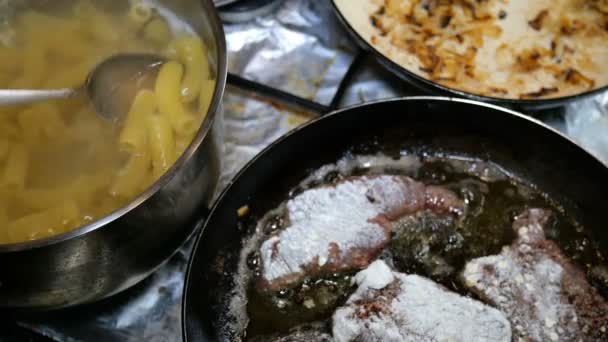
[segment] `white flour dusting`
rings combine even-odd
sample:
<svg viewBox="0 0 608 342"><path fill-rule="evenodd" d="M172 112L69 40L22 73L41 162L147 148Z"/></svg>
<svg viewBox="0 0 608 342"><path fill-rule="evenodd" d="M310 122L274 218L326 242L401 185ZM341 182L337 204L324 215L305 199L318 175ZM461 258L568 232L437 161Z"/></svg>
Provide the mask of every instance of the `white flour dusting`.
<svg viewBox="0 0 608 342"><path fill-rule="evenodd" d="M348 300L345 306L337 310L333 317L333 335L336 342L347 341L466 341L511 341L511 327L505 316L497 310L472 299L460 296L425 278L415 275L408 275L391 271L383 261L376 261L367 269L359 273L355 278L359 286L357 290ZM382 283L387 284L380 290L375 288Z"/></svg>
<svg viewBox="0 0 608 342"><path fill-rule="evenodd" d="M564 298L568 294L563 291L566 286L575 287L588 286L583 275L580 281L572 275L572 270L566 269L558 262L561 252L552 242L545 240L544 230L540 222L546 220L549 212L537 209L531 209L526 214L526 221L523 225L513 224L517 230L518 238L513 245L504 247L501 254L474 259L467 264L463 274L465 285L485 298L508 316L513 328L514 335L528 341L574 341L579 339L585 331L581 327L583 319L577 316L577 309ZM568 281L570 285L565 285L564 281Z"/></svg>
<svg viewBox="0 0 608 342"><path fill-rule="evenodd" d="M290 225L276 236L265 241L260 248L264 279L268 282L306 272L304 268L321 269L329 263L343 264L349 261L341 259L354 249L376 249L386 244L390 238L388 230L372 220L384 213L391 212L412 201L412 192L404 177L392 176L379 176L375 177L363 177L341 183L335 186L326 186L307 190L286 203ZM332 243L337 249L337 259L331 255ZM424 199L417 205L422 207Z"/></svg>

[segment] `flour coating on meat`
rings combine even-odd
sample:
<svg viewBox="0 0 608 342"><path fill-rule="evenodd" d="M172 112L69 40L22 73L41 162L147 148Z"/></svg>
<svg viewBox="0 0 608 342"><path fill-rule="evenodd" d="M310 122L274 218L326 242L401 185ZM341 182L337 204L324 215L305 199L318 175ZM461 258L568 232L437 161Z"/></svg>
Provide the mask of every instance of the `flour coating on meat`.
<svg viewBox="0 0 608 342"><path fill-rule="evenodd" d="M514 335L526 341L608 341L608 304L587 281L584 274L566 257L555 243L545 239L543 227L550 216L549 210L531 209L516 217L513 227L519 236L511 246L505 246L500 254L474 259L467 264L463 274L466 286L481 296L506 314L512 323Z"/></svg>
<svg viewBox="0 0 608 342"><path fill-rule="evenodd" d="M335 341L475 341L511 341L511 327L507 319L501 312L482 303L449 291L428 279L415 275L408 275L391 271L383 261L375 261L365 270L356 275L355 280L359 286L357 290L348 300L345 306L338 309L333 316L333 334Z"/></svg>
<svg viewBox="0 0 608 342"><path fill-rule="evenodd" d="M363 176L348 178L333 186L323 186L304 191L286 203L286 215L289 225L277 235L271 237L262 244L260 250L262 273L258 283L261 290L276 290L299 282L306 276L312 276L325 273L364 268L378 255L390 240L391 222L403 216L427 209L440 213L461 212L463 204L451 191L435 186L426 186L407 177L401 176Z"/></svg>

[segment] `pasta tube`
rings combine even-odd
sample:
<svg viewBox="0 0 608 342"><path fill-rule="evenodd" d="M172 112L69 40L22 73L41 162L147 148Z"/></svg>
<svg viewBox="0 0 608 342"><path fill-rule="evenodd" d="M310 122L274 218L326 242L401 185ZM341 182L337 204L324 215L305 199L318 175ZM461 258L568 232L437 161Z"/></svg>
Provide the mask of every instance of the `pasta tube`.
<svg viewBox="0 0 608 342"><path fill-rule="evenodd" d="M208 111L211 103L215 88L215 80L203 80L201 87L201 91L199 97L199 108L198 106L199 114L204 117Z"/></svg>
<svg viewBox="0 0 608 342"><path fill-rule="evenodd" d="M73 10L74 13L77 18L85 18L92 13L93 13L98 10L94 7L94 5L89 1L91 0L80 0L74 5Z"/></svg>
<svg viewBox="0 0 608 342"><path fill-rule="evenodd" d="M174 44L179 61L184 65L186 70L181 85L181 93L182 101L188 103L196 99L200 94L202 80L209 79L208 61L206 55L206 50L200 38L185 36L177 39Z"/></svg>
<svg viewBox="0 0 608 342"><path fill-rule="evenodd" d="M131 198L143 190L146 179L150 171L151 160L150 157L151 152L148 146L140 146L141 150L138 149L139 153L132 153L126 165L119 173L110 189L110 193L112 196L124 198Z"/></svg>
<svg viewBox="0 0 608 342"><path fill-rule="evenodd" d="M177 48L175 42L175 40L174 40L170 42L163 53L167 59L173 60L177 60L178 59Z"/></svg>
<svg viewBox="0 0 608 342"><path fill-rule="evenodd" d="M111 17L106 14L99 11L95 11L97 12L92 13L86 18L89 22L88 28L90 33L96 38L102 41L109 42L118 42L121 38L121 33L116 29L116 25Z"/></svg>
<svg viewBox="0 0 608 342"><path fill-rule="evenodd" d="M108 175L108 171L101 171L96 174L80 176L74 181L64 186L46 189L26 189L16 194L16 198L24 207L29 209L40 210L48 208L67 199L71 199L78 202L80 205L91 202L93 195L98 191L108 186L110 182Z"/></svg>
<svg viewBox="0 0 608 342"><path fill-rule="evenodd" d="M3 47L5 46L0 45L0 71L5 72L12 72L21 70L22 57L22 53L18 50L13 48Z"/></svg>
<svg viewBox="0 0 608 342"><path fill-rule="evenodd" d="M11 146L3 176L2 183L5 187L18 190L24 189L29 160L27 150L25 146L21 144L17 144Z"/></svg>
<svg viewBox="0 0 608 342"><path fill-rule="evenodd" d="M6 206L0 206L0 227L5 227L8 223L8 211ZM0 228L0 244L7 243L9 243L9 240L8 231L3 228ZM2 194L0 194L0 200L5 200L2 196Z"/></svg>
<svg viewBox="0 0 608 342"><path fill-rule="evenodd" d="M149 40L158 44L164 45L168 43L171 38L172 34L171 30L165 20L161 18L156 18L147 23L144 29L144 37Z"/></svg>
<svg viewBox="0 0 608 342"><path fill-rule="evenodd" d="M31 45L25 47L24 51L23 60L24 71L22 75L11 84L11 88L18 89L36 88L41 87L50 69L46 60L46 51L43 46L30 44Z"/></svg>
<svg viewBox="0 0 608 342"><path fill-rule="evenodd" d="M153 173L156 180L163 175L172 165L176 159L175 148L175 141L172 129L164 115L151 115L147 117L147 122L148 138L153 168Z"/></svg>
<svg viewBox="0 0 608 342"><path fill-rule="evenodd" d="M45 83L44 87L49 89L60 88L76 88L83 85L87 77L91 71L95 68L99 61L96 57L94 58L89 58L82 62L73 66L72 68L64 70L60 73L53 74Z"/></svg>
<svg viewBox="0 0 608 342"><path fill-rule="evenodd" d="M153 11L152 8L140 1L135 1L132 5L128 14L129 19L136 28L140 28L144 26L148 21L152 19L153 15Z"/></svg>
<svg viewBox="0 0 608 342"><path fill-rule="evenodd" d="M77 222L79 214L78 208L74 202L69 201L46 210L25 216L8 223L8 234L10 242L19 242L43 238L63 232L68 226Z"/></svg>
<svg viewBox="0 0 608 342"><path fill-rule="evenodd" d="M195 132L197 128L194 115L187 110L180 98L181 80L183 73L183 68L177 61L169 61L162 66L156 79L155 90L158 107L161 114L169 118L171 125L179 135L190 135Z"/></svg>
<svg viewBox="0 0 608 342"><path fill-rule="evenodd" d="M0 136L5 137L3 138L17 139L21 136L21 131L17 124L13 122L7 120L5 121L0 118ZM0 111L0 116L4 115L8 115L1 112Z"/></svg>
<svg viewBox="0 0 608 342"><path fill-rule="evenodd" d="M124 125L119 138L120 149L131 153L144 150L144 144L146 140L146 117L155 114L156 106L156 100L155 95L152 91L146 90L141 90L136 96L127 115Z"/></svg>
<svg viewBox="0 0 608 342"><path fill-rule="evenodd" d="M57 107L51 103L40 103L27 108L18 115L18 121L23 133L23 137L30 143L38 142L40 138L54 138L56 139L66 132L66 126Z"/></svg>
<svg viewBox="0 0 608 342"><path fill-rule="evenodd" d="M176 155L179 156L184 152L189 145L193 139L189 136L185 137L186 136L177 136L176 139Z"/></svg>
<svg viewBox="0 0 608 342"><path fill-rule="evenodd" d="M8 139L6 139L0 138L0 164L6 158L7 158L9 151L9 143Z"/></svg>

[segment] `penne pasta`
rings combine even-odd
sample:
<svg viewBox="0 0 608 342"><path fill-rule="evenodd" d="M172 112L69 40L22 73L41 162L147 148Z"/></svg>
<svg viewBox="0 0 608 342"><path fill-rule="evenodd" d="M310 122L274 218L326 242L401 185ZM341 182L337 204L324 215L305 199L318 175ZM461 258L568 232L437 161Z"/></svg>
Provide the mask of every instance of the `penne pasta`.
<svg viewBox="0 0 608 342"><path fill-rule="evenodd" d="M156 100L155 95L152 91L146 90L141 90L136 96L127 115L124 125L119 138L120 149L127 152L132 153L136 151L143 151L145 148L144 144L146 140L146 117L154 114L156 109Z"/></svg>
<svg viewBox="0 0 608 342"><path fill-rule="evenodd" d="M141 1L135 1L131 6L130 10L128 14L128 17L135 28L142 28L147 22L151 20L153 16L153 12L152 8Z"/></svg>
<svg viewBox="0 0 608 342"><path fill-rule="evenodd" d="M3 177L0 183L0 186L18 191L24 189L28 167L29 160L27 150L25 146L21 144L16 144L11 146L4 171Z"/></svg>
<svg viewBox="0 0 608 342"><path fill-rule="evenodd" d="M69 88L76 88L82 86L85 82L87 77L90 72L99 62L98 58L89 58L83 62L75 65L71 68L61 73L58 73L53 75L47 79L43 87L48 89Z"/></svg>
<svg viewBox="0 0 608 342"><path fill-rule="evenodd" d="M79 61L83 59L87 59L90 55L90 49L94 49L95 45L92 44L89 36L84 33L84 26L82 29L77 21L70 22L62 19L63 27L57 28L53 27L53 35L46 34L45 40L36 43L36 38L32 38L31 44L43 46L46 52L47 58L52 58L55 60L62 60ZM66 40L71 43L65 44ZM45 34L41 32L36 34Z"/></svg>
<svg viewBox="0 0 608 342"><path fill-rule="evenodd" d="M99 11L90 14L85 18L89 21L88 30L92 36L101 41L108 43L116 42L120 40L120 36L121 34L117 28L117 26L114 21L111 17Z"/></svg>
<svg viewBox="0 0 608 342"><path fill-rule="evenodd" d="M209 79L208 61L206 55L207 51L199 38L189 36L185 36L177 39L174 44L178 59L185 67L185 71L181 86L181 93L182 101L188 103L197 98L200 94L201 84L203 80Z"/></svg>
<svg viewBox="0 0 608 342"><path fill-rule="evenodd" d="M8 223L9 222L8 217L8 210L6 206L0 206L0 227L5 227ZM0 228L0 244L6 243L10 242L8 234L8 230ZM0 193L0 200L4 201L5 200L6 200Z"/></svg>
<svg viewBox="0 0 608 342"><path fill-rule="evenodd" d="M90 0L79 0L74 6L72 10L74 17L78 20L84 21L90 15L98 11L91 2Z"/></svg>
<svg viewBox="0 0 608 342"><path fill-rule="evenodd" d="M167 119L164 115L151 115L147 117L147 125L149 146L150 150L154 177L158 178L164 174L172 165L176 159L175 150L175 141L172 129Z"/></svg>
<svg viewBox="0 0 608 342"><path fill-rule="evenodd" d="M0 120L0 136L4 137L6 139L12 139L14 140L19 138L21 134L21 130L16 123L15 123L11 121L4 121ZM0 116L4 114L0 113Z"/></svg>
<svg viewBox="0 0 608 342"><path fill-rule="evenodd" d="M8 237L11 242L18 242L38 239L54 235L65 231L67 227L71 224L78 221L79 217L79 212L78 208L74 202L69 201L53 207L46 210L30 214L10 222L7 225Z"/></svg>
<svg viewBox="0 0 608 342"><path fill-rule="evenodd" d="M176 139L176 144L175 148L176 152L176 155L180 155L184 152L191 142L191 137L187 136L177 136Z"/></svg>
<svg viewBox="0 0 608 342"><path fill-rule="evenodd" d="M53 36L55 37L50 37L46 44L49 48L46 49L46 53L50 56L55 59L71 60L77 62L88 59L91 51L95 51L96 47L83 39L86 37L76 36L69 37L59 36ZM69 39L71 43L69 44L63 44L65 39ZM59 74L54 73L54 76L61 76ZM57 48L58 44L62 48ZM65 70L69 71L70 69Z"/></svg>
<svg viewBox="0 0 608 342"><path fill-rule="evenodd" d="M199 97L199 105L198 109L199 113L202 117L203 120L209 109L213 96L215 88L215 80L203 80Z"/></svg>
<svg viewBox="0 0 608 342"><path fill-rule="evenodd" d="M127 163L123 169L118 174L110 190L112 196L124 198L131 198L135 196L147 186L146 182L146 178L150 172L151 166L151 158L150 160L151 151L148 146L139 146L138 152L131 154Z"/></svg>
<svg viewBox="0 0 608 342"><path fill-rule="evenodd" d="M107 172L100 172L97 174L82 176L70 183L64 186L45 189L26 189L16 194L17 201L23 206L31 210L42 210L51 207L57 203L68 199L76 201L81 205L87 204L92 202L94 193L105 188L110 184L110 180L107 176Z"/></svg>
<svg viewBox="0 0 608 342"><path fill-rule="evenodd" d="M9 140L5 138L0 138L0 164L8 157L9 149Z"/></svg>
<svg viewBox="0 0 608 342"><path fill-rule="evenodd" d="M160 45L164 45L168 44L171 39L172 35L171 30L168 24L164 19L160 18L155 18L150 21L145 25L144 30L144 37L148 40Z"/></svg>
<svg viewBox="0 0 608 342"><path fill-rule="evenodd" d="M22 53L18 49L14 48L7 47L0 45L0 72L20 72L22 65Z"/></svg>
<svg viewBox="0 0 608 342"><path fill-rule="evenodd" d="M49 69L47 64L45 47L42 45L30 45L25 48L23 60L23 74L15 80L13 82L9 87L16 89L36 88L41 87L47 75Z"/></svg>
<svg viewBox="0 0 608 342"><path fill-rule="evenodd" d="M163 115L168 117L171 124L177 134L184 135L193 134L197 129L194 115L190 113L180 99L181 80L183 73L183 67L177 62L173 61L169 61L162 66L157 77L155 88L156 97L159 111Z"/></svg>
<svg viewBox="0 0 608 342"><path fill-rule="evenodd" d="M40 103L29 107L18 115L18 123L23 133L22 136L31 144L41 139L50 138L57 138L66 131L66 127L59 111L55 105L51 103Z"/></svg>
<svg viewBox="0 0 608 342"><path fill-rule="evenodd" d="M101 201L96 202L89 210L87 216L94 217L102 217L109 214L114 211L121 207L125 202L125 198L107 196L109 198L105 198ZM89 219L86 223L90 223Z"/></svg>

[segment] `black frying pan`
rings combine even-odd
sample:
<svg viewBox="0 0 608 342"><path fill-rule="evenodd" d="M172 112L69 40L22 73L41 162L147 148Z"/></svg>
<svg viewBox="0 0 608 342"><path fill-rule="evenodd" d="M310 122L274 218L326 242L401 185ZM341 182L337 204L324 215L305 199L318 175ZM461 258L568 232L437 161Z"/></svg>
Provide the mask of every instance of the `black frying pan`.
<svg viewBox="0 0 608 342"><path fill-rule="evenodd" d="M573 95L555 98L541 99L508 99L496 97L478 95L445 86L427 79L416 74L394 62L371 45L352 27L339 9L333 0L332 5L337 16L342 23L353 40L365 51L371 54L381 65L394 74L411 85L426 93L447 96L453 96L497 104L506 107L518 110L531 111L536 111L560 107L577 100L592 96L608 90L608 86L601 87L581 93Z"/></svg>
<svg viewBox="0 0 608 342"><path fill-rule="evenodd" d="M380 152L390 155L404 149L419 154L449 153L474 157L495 162L512 172L514 176L534 183L556 201L571 204L570 209L579 213L581 223L591 231L602 250L608 250L608 231L605 224L608 205L608 168L568 138L540 123L517 113L498 107L465 100L430 97L414 97L368 104L337 111L291 132L262 152L240 172L215 205L197 242L188 268L183 303L183 323L184 339L189 342L217 340L217 317L224 308L221 303L231 287L244 232L237 219L237 210L245 204L249 205L253 217L262 215L286 199L288 191L315 169L322 165L335 162L347 151L366 154Z"/></svg>

